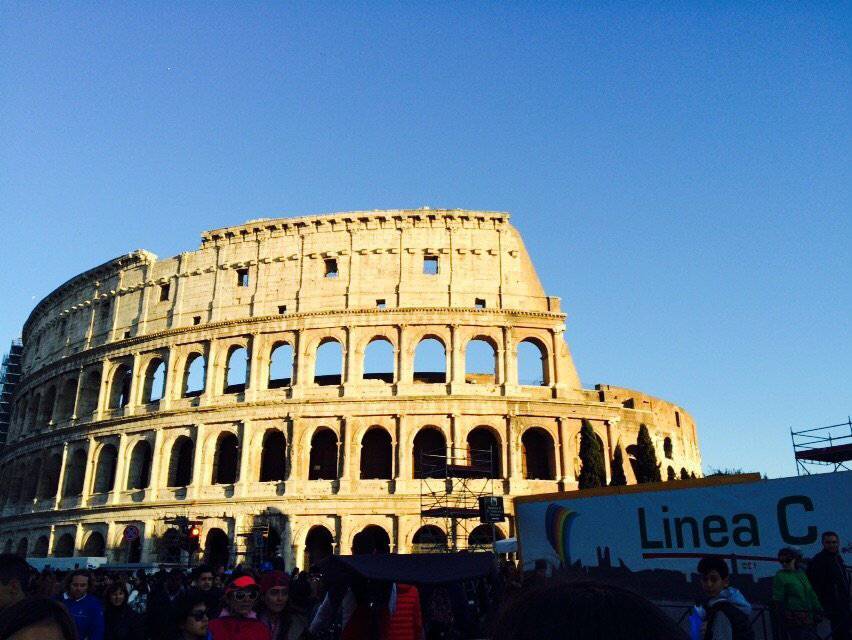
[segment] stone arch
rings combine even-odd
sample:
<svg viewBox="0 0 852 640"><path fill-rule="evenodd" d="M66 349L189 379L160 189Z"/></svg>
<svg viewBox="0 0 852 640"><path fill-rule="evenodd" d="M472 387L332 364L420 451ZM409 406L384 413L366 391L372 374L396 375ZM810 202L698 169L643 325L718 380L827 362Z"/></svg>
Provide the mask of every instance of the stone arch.
<svg viewBox="0 0 852 640"><path fill-rule="evenodd" d="M419 429L412 442L413 462L413 475L415 479L427 477L431 473L442 470L446 463L446 457L447 447L446 438L442 430L432 425L428 425Z"/></svg>
<svg viewBox="0 0 852 640"><path fill-rule="evenodd" d="M327 427L319 427L314 433L311 440L309 459L309 480L334 480L338 478L338 437L334 430Z"/></svg>
<svg viewBox="0 0 852 640"><path fill-rule="evenodd" d="M212 528L208 532L205 538L204 553L204 558L206 563L214 567L226 567L230 564L231 552L231 546L230 539L225 531L220 528Z"/></svg>
<svg viewBox="0 0 852 640"><path fill-rule="evenodd" d="M322 525L316 525L311 527L307 533L305 540L305 548L304 552L305 558L304 567L307 569L334 554L334 537L330 530Z"/></svg>
<svg viewBox="0 0 852 640"><path fill-rule="evenodd" d="M64 533L54 542L54 557L74 557L74 536L69 533Z"/></svg>
<svg viewBox="0 0 852 640"><path fill-rule="evenodd" d="M74 408L76 400L78 381L77 377L72 377L65 380L62 384L56 409L56 420L66 420L71 418L74 414Z"/></svg>
<svg viewBox="0 0 852 640"><path fill-rule="evenodd" d="M167 368L165 359L163 357L155 356L147 363L143 380L142 396L141 403L148 404L160 401L165 396Z"/></svg>
<svg viewBox="0 0 852 640"><path fill-rule="evenodd" d="M194 442L189 436L181 435L174 442L172 446L169 464L167 486L172 487L187 487L192 481L194 450Z"/></svg>
<svg viewBox="0 0 852 640"><path fill-rule="evenodd" d="M39 497L43 499L51 498L55 497L58 491L59 478L61 471L62 461L62 457L60 453L56 452L49 455L48 462L43 475L39 492Z"/></svg>
<svg viewBox="0 0 852 640"><path fill-rule="evenodd" d="M467 445L468 462L473 467L487 472L489 478L502 478L501 448L500 437L491 426L477 426L469 432L466 439Z"/></svg>
<svg viewBox="0 0 852 640"><path fill-rule="evenodd" d="M386 529L378 525L369 525L353 536L351 551L352 555L365 555L386 554L390 553L391 545L391 539L389 534Z"/></svg>
<svg viewBox="0 0 852 640"><path fill-rule="evenodd" d="M393 383L395 379L395 353L392 341L384 335L372 337L364 349L363 368L363 380L373 380L386 383Z"/></svg>
<svg viewBox="0 0 852 640"><path fill-rule="evenodd" d="M669 459L673 459L673 446L671 437L667 436L664 439L663 444L664 454L665 458Z"/></svg>
<svg viewBox="0 0 852 640"><path fill-rule="evenodd" d="M228 431L219 434L217 438L213 462L213 468L211 480L211 484L232 484L236 483L238 475L239 459L239 441L236 434Z"/></svg>
<svg viewBox="0 0 852 640"><path fill-rule="evenodd" d="M131 367L125 363L121 363L116 366L111 377L108 405L110 409L119 409L127 406L130 402L130 396L133 373Z"/></svg>
<svg viewBox="0 0 852 640"><path fill-rule="evenodd" d="M435 525L424 525L415 531L412 537L411 549L413 553L419 553L442 552L447 550L447 535L441 528Z"/></svg>
<svg viewBox="0 0 852 640"><path fill-rule="evenodd" d="M80 391L78 408L75 414L79 417L91 416L98 408L98 397L100 392L101 380L101 374L97 369L91 370L84 374Z"/></svg>
<svg viewBox="0 0 852 640"><path fill-rule="evenodd" d="M539 338L529 337L520 341L517 346L517 367L519 384L526 386L545 386L550 385L548 359L548 350L545 344Z"/></svg>
<svg viewBox="0 0 852 640"><path fill-rule="evenodd" d="M228 394L235 393L241 393L247 388L249 371L249 353L247 348L241 344L235 344L230 346L227 352L226 363L224 378L224 393Z"/></svg>
<svg viewBox="0 0 852 640"><path fill-rule="evenodd" d="M471 531L468 537L468 545L470 548L485 549L490 549L493 545L493 541L505 540L505 535L499 527L486 524L480 524Z"/></svg>
<svg viewBox="0 0 852 640"><path fill-rule="evenodd" d="M28 554L29 545L28 537L23 537L19 539L16 549L16 555L26 558Z"/></svg>
<svg viewBox="0 0 852 640"><path fill-rule="evenodd" d="M113 490L115 483L115 477L117 465L118 454L116 446L110 442L101 447L97 460L93 493L106 493Z"/></svg>
<svg viewBox="0 0 852 640"><path fill-rule="evenodd" d="M274 481L282 481L286 479L287 467L287 443L286 436L280 429L270 428L265 431L262 442L261 458L259 476L259 481L263 482Z"/></svg>
<svg viewBox="0 0 852 640"><path fill-rule="evenodd" d="M32 461L27 472L22 490L22 496L24 500L30 502L37 498L38 494L39 483L41 476L41 471L43 463L42 456L37 456Z"/></svg>
<svg viewBox="0 0 852 640"><path fill-rule="evenodd" d="M322 386L333 385L339 385L342 381L343 359L343 351L342 344L335 337L326 337L321 340L316 349L314 359L314 384Z"/></svg>
<svg viewBox="0 0 852 640"><path fill-rule="evenodd" d="M269 367L268 388L271 389L285 387L292 385L295 368L295 351L293 345L285 341L279 341L274 344L270 352Z"/></svg>
<svg viewBox="0 0 852 640"><path fill-rule="evenodd" d="M673 466L669 465L667 468L667 481L672 481L677 480L677 476L675 470Z"/></svg>
<svg viewBox="0 0 852 640"><path fill-rule="evenodd" d="M37 428L39 416L41 411L40 409L41 403L41 393L35 393L28 406L28 412L26 422L26 431L33 431Z"/></svg>
<svg viewBox="0 0 852 640"><path fill-rule="evenodd" d="M49 551L49 539L47 535L42 535L37 539L32 552L32 557L41 558L47 558Z"/></svg>
<svg viewBox="0 0 852 640"><path fill-rule="evenodd" d="M87 458L85 449L81 448L76 448L68 458L65 476L65 484L63 494L64 497L70 497L82 494L84 486Z"/></svg>
<svg viewBox="0 0 852 640"><path fill-rule="evenodd" d="M360 479L392 479L393 444L391 435L382 426L372 426L364 435L361 441L360 464Z"/></svg>
<svg viewBox="0 0 852 640"><path fill-rule="evenodd" d="M126 488L129 490L135 490L146 489L150 484L153 455L151 444L145 439L138 441L133 447L131 454Z"/></svg>
<svg viewBox="0 0 852 640"><path fill-rule="evenodd" d="M427 334L418 342L414 352L413 367L413 380L417 383L434 383L439 384L447 382L447 357L446 344L443 339L435 335Z"/></svg>
<svg viewBox="0 0 852 640"><path fill-rule="evenodd" d="M207 364L205 355L198 351L193 351L187 355L183 368L182 383L182 397L197 397L204 393L206 381L206 372Z"/></svg>
<svg viewBox="0 0 852 640"><path fill-rule="evenodd" d="M477 335L468 341L465 347L465 381L474 383L497 384L497 352L498 348L496 342L489 336Z"/></svg>
<svg viewBox="0 0 852 640"><path fill-rule="evenodd" d="M547 430L539 427L531 427L524 432L521 439L522 449L523 474L525 479L544 480L554 480L556 476L555 448L553 438Z"/></svg>
<svg viewBox="0 0 852 640"><path fill-rule="evenodd" d="M42 426L45 427L51 424L53 418L53 414L56 397L56 385L50 385L45 392L41 402L40 410L38 420L38 426Z"/></svg>
<svg viewBox="0 0 852 640"><path fill-rule="evenodd" d="M82 555L89 557L104 557L106 554L106 543L103 534L98 531L91 531L88 535L82 549Z"/></svg>

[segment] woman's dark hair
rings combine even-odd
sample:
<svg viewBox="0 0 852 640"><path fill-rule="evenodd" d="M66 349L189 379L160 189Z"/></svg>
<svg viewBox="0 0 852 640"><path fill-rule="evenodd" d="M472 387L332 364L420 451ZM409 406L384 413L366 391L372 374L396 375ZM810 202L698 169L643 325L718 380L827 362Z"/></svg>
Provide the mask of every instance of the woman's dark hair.
<svg viewBox="0 0 852 640"><path fill-rule="evenodd" d="M175 629L180 629L192 611L197 605L202 604L207 608L208 604L203 593L193 590L178 599L174 608L174 616L173 625Z"/></svg>
<svg viewBox="0 0 852 640"><path fill-rule="evenodd" d="M109 607L113 606L110 599L113 593L120 591L124 594L125 599L124 603L126 606L129 594L124 583L120 582L114 582L105 588L103 596L106 606Z"/></svg>
<svg viewBox="0 0 852 640"><path fill-rule="evenodd" d="M553 584L523 592L520 596L509 602L497 620L493 640L538 640L544 638L561 638L565 640L580 640L604 638L608 640L687 640L688 636L673 619L644 597L618 586L588 581L577 581Z"/></svg>
<svg viewBox="0 0 852 640"><path fill-rule="evenodd" d="M725 560L721 558L713 556L702 557L697 566L697 571L701 576L706 575L711 571L715 570L719 574L720 578L724 579L729 577L729 569Z"/></svg>
<svg viewBox="0 0 852 640"><path fill-rule="evenodd" d="M59 627L65 640L77 640L78 636L74 622L66 608L57 601L48 598L38 597L32 597L23 600L5 609L0 612L0 640L6 640L16 633L30 626L46 621L52 621Z"/></svg>

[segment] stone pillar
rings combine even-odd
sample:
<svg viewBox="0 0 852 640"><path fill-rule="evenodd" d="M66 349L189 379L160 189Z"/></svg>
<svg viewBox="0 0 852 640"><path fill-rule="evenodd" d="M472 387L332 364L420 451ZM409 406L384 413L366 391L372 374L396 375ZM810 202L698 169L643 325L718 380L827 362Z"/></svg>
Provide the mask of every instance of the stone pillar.
<svg viewBox="0 0 852 640"><path fill-rule="evenodd" d="M80 555L82 551L84 530L82 524L77 523L75 528L74 545L74 556Z"/></svg>
<svg viewBox="0 0 852 640"><path fill-rule="evenodd" d="M253 401L257 398L258 392L266 381L261 380L264 367L264 359L261 352L261 340L257 335L252 335L248 343L247 347L249 358L249 370L247 376L247 388L245 394L245 401ZM266 376L268 379L268 363L265 367Z"/></svg>
<svg viewBox="0 0 852 640"><path fill-rule="evenodd" d="M57 491L55 496L54 509L59 509L64 491L65 478L67 463L67 458L69 447L69 443L66 441L63 445L63 449L57 485Z"/></svg>
<svg viewBox="0 0 852 640"><path fill-rule="evenodd" d="M131 388L129 401L124 411L124 415L133 415L141 404L142 398L142 393L144 386L144 372L140 370L142 358L139 353L134 353L132 361Z"/></svg>
<svg viewBox="0 0 852 640"><path fill-rule="evenodd" d="M119 442L117 456L115 476L114 482L109 502L113 504L120 502L121 493L126 485L126 471L128 462L127 439L127 435L122 431L119 436Z"/></svg>
<svg viewBox="0 0 852 640"><path fill-rule="evenodd" d="M161 490L167 483L167 478L162 477L163 475L162 469L164 460L169 454L164 450L163 435L163 429L157 429L154 433L154 441L152 447L152 455L149 488L146 491L146 500L156 500ZM166 460L166 467L168 466Z"/></svg>
<svg viewBox="0 0 852 640"><path fill-rule="evenodd" d="M397 471L397 478L408 482L413 476L413 456L411 442L407 432L410 427L408 416L402 415L397 415L397 451L399 463Z"/></svg>
<svg viewBox="0 0 852 640"><path fill-rule="evenodd" d="M573 449L568 426L569 419L562 417L557 417L557 430L559 438L560 457L560 472L557 479L561 480L566 491L569 485L575 482L573 475Z"/></svg>
<svg viewBox="0 0 852 640"><path fill-rule="evenodd" d="M507 450L506 452L510 459L508 464L510 480L515 481L523 479L522 463L521 459L523 455L522 446L515 447L513 446L517 439L517 429L516 418L514 414L508 414L505 416L507 427Z"/></svg>
<svg viewBox="0 0 852 640"><path fill-rule="evenodd" d="M505 376L503 382L503 395L517 395L519 391L519 387L517 361L517 347L513 342L513 327L509 325L502 328L503 344L504 368Z"/></svg>
<svg viewBox="0 0 852 640"><path fill-rule="evenodd" d="M209 404L213 397L220 393L220 384L224 384L223 378L224 372L224 368L218 360L220 355L218 347L212 340L207 344L205 359L206 357L205 383L204 390L200 399L199 404L204 405Z"/></svg>
<svg viewBox="0 0 852 640"><path fill-rule="evenodd" d="M350 479L352 467L351 460L351 448L348 435L348 427L346 418L343 416L337 416L339 433L338 442L338 467L339 469L338 476L341 481L341 485L348 485ZM346 486L347 490L350 487Z"/></svg>
<svg viewBox="0 0 852 640"><path fill-rule="evenodd" d="M451 382L450 389L450 393L462 393L465 382L465 358L461 346L460 326L454 323L450 328L451 343L448 350L449 361L447 369L448 373L448 378Z"/></svg>
<svg viewBox="0 0 852 640"><path fill-rule="evenodd" d="M187 491L195 497L201 486L210 482L202 477L206 470L204 463L204 447L207 428L205 424L197 424L195 427L193 457L193 466L192 479Z"/></svg>
<svg viewBox="0 0 852 640"><path fill-rule="evenodd" d="M86 461L87 459L84 477L83 489L80 501L80 507L86 506L94 487L94 480L96 476L97 468L97 461L95 457L96 442L93 436L88 438Z"/></svg>
<svg viewBox="0 0 852 640"><path fill-rule="evenodd" d="M251 420L243 420L239 429L240 455L237 484L235 488L238 495L244 495L248 493L248 487L249 483L257 481L258 477L257 470L252 468L252 443L253 435L255 430L254 425Z"/></svg>
<svg viewBox="0 0 852 640"><path fill-rule="evenodd" d="M109 360L104 360L102 364L101 375L97 405L95 409L93 419L96 420L102 420L107 407L110 383L110 376L106 375L111 369Z"/></svg>
<svg viewBox="0 0 852 640"><path fill-rule="evenodd" d="M400 385L411 385L413 382L413 357L414 351L408 343L408 331L406 331L407 324L398 325L398 346L396 350L396 354L398 358L397 371L397 380Z"/></svg>
<svg viewBox="0 0 852 640"><path fill-rule="evenodd" d="M143 522L141 557L141 562L153 562L156 556L155 543L156 521L149 519Z"/></svg>

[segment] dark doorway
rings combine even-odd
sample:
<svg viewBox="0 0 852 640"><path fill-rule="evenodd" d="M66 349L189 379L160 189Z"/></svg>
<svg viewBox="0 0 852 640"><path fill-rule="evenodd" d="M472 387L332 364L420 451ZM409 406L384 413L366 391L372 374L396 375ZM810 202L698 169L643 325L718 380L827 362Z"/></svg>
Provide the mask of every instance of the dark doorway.
<svg viewBox="0 0 852 640"><path fill-rule="evenodd" d="M373 427L367 431L362 440L360 467L360 475L362 479L392 479L392 440L390 434L384 429L380 427Z"/></svg>
<svg viewBox="0 0 852 640"><path fill-rule="evenodd" d="M329 428L320 428L314 434L311 441L309 480L332 480L337 479L338 453L337 435Z"/></svg>

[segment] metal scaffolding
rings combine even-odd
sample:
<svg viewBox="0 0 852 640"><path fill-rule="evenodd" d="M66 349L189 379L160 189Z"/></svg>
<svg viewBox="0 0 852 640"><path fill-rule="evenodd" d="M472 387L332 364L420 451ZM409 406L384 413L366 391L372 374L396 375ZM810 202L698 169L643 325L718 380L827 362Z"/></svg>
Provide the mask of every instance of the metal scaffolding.
<svg viewBox="0 0 852 640"><path fill-rule="evenodd" d="M795 431L791 428L791 434L798 475L807 475L824 470L839 471L852 469L852 418L847 418L847 422L826 426Z"/></svg>
<svg viewBox="0 0 852 640"><path fill-rule="evenodd" d="M4 356L0 370L0 447L6 444L12 411L12 401L15 390L22 373L22 356L23 348L20 340L13 340L9 352Z"/></svg>
<svg viewBox="0 0 852 640"><path fill-rule="evenodd" d="M493 479L496 474L494 456L490 449L449 448L422 452L420 460L421 478L420 506L422 539L416 543L420 552L441 552L458 551L481 546L470 543L470 535L480 524L480 498L493 497ZM435 527L443 531L439 534Z"/></svg>

